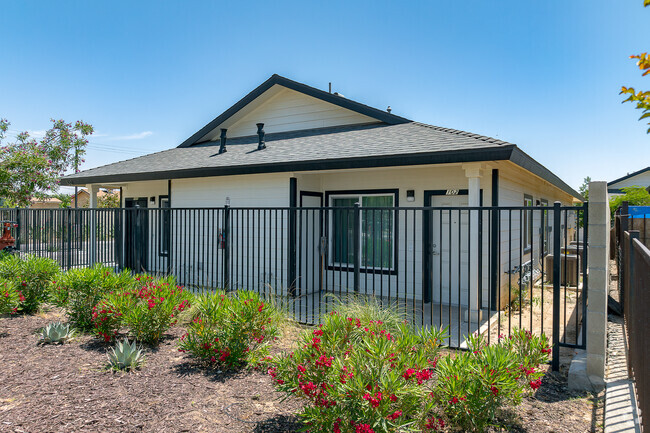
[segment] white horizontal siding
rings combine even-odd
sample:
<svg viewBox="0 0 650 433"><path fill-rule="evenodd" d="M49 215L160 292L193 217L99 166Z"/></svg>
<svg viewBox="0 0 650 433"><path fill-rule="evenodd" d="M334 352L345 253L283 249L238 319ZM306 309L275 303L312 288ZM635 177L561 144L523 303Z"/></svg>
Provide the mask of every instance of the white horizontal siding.
<svg viewBox="0 0 650 433"><path fill-rule="evenodd" d="M228 128L228 137L237 137L254 135L257 131L256 123L265 123L264 130L268 133L299 130L335 126L377 122L377 120L361 114L289 89L284 89L259 107L253 110Z"/></svg>

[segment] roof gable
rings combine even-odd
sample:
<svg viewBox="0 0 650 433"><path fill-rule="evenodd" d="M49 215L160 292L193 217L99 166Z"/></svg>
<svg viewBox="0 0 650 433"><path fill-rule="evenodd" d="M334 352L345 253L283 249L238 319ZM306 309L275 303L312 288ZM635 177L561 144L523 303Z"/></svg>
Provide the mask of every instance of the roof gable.
<svg viewBox="0 0 650 433"><path fill-rule="evenodd" d="M344 125L382 122L389 124L397 124L410 122L410 120L365 105L336 94L329 93L277 75L274 75L186 140L179 147L188 147L198 143L218 139L220 128L228 128L228 137L238 137L252 135L256 132L255 124L260 122L265 123L265 132L278 132Z"/></svg>
<svg viewBox="0 0 650 433"><path fill-rule="evenodd" d="M650 171L650 166L632 173L627 174L627 175L609 182L607 183L608 187L610 186L614 186L618 183L632 178L643 174L649 171Z"/></svg>

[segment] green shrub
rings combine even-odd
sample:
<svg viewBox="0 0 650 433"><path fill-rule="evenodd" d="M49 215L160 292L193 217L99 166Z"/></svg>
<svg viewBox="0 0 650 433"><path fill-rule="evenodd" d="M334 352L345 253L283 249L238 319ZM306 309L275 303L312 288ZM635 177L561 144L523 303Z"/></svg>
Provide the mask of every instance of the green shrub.
<svg viewBox="0 0 650 433"><path fill-rule="evenodd" d="M11 279L17 283L20 299L17 309L21 312L26 313L34 313L42 303L48 300L49 291L49 287L54 278L61 271L58 265L53 259L32 256L28 256L22 259L14 255L0 261L0 278Z"/></svg>
<svg viewBox="0 0 650 433"><path fill-rule="evenodd" d="M133 287L135 280L128 271L117 273L112 269L98 264L91 268L72 269L62 274L52 286L52 299L55 304L65 307L70 322L75 328L86 331L93 328L93 310L104 296L112 292L123 292Z"/></svg>
<svg viewBox="0 0 650 433"><path fill-rule="evenodd" d="M20 301L19 294L17 290L15 281L3 278L0 278L0 314L13 313L17 312L17 307Z"/></svg>
<svg viewBox="0 0 650 433"><path fill-rule="evenodd" d="M275 307L264 300L256 292L240 291L227 295L221 291L197 296L194 302L194 320L187 326L187 332L181 339L179 346L180 352L186 352L205 362L220 365L226 368L238 368L247 363L256 364L268 355L268 345L278 334L280 315Z"/></svg>
<svg viewBox="0 0 650 433"><path fill-rule="evenodd" d="M137 276L136 281L136 287L125 291L109 293L94 309L92 313L92 321L96 334L106 341L113 339L118 333L121 327L126 327L131 335L137 340L149 343L157 343L165 332L178 321L178 316L189 304L191 294L175 284L175 280L171 277L160 279L155 279L149 276Z"/></svg>
<svg viewBox="0 0 650 433"><path fill-rule="evenodd" d="M440 360L437 367L437 383L433 394L435 402L441 409L449 423L466 431L482 432L495 422L498 411L504 407L518 405L525 393L540 386L542 374L539 369L540 363L547 362L550 351L546 338L534 336L528 331L514 330L510 338L499 340L497 344L487 345L481 337L474 336L469 338L469 350L452 357L446 357Z"/></svg>
<svg viewBox="0 0 650 433"><path fill-rule="evenodd" d="M341 306L337 311L323 318L323 325L303 333L299 341L299 349L274 359L268 373L273 377L276 388L287 395L303 400L305 406L300 414L309 432L357 433L422 431L426 432L439 431L448 426L465 431L485 431L488 425L496 422L497 411L505 406L518 404L527 390L536 389L542 383L538 364L547 361L549 349L545 337L536 337L524 331L514 331L512 337L489 346L479 337L470 337L470 351L441 356L440 347L447 335L441 330L417 330L404 322L401 316L389 308L381 311L380 320L372 319L378 307L371 300L370 305Z"/></svg>
<svg viewBox="0 0 650 433"><path fill-rule="evenodd" d="M394 432L426 430L434 413L433 401L429 396L433 387L433 373L445 335L445 331L428 329L417 332L397 314L386 309L381 312L382 320L369 319L376 305L341 306L340 311L356 311L357 317L339 313L332 313L324 318L323 325L314 330L304 332L300 339L300 349L278 357L269 372L274 378L278 390L301 399L306 403L301 415L308 429L313 432Z"/></svg>

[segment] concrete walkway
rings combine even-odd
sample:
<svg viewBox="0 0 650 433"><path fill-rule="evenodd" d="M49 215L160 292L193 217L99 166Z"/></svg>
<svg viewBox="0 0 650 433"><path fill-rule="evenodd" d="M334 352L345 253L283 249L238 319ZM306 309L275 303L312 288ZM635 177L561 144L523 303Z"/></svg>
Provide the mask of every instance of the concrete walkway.
<svg viewBox="0 0 650 433"><path fill-rule="evenodd" d="M623 318L618 316L610 315L607 328L608 339L607 352L606 379L604 418L605 433L640 433L634 386L633 381L628 377L626 344L623 325Z"/></svg>

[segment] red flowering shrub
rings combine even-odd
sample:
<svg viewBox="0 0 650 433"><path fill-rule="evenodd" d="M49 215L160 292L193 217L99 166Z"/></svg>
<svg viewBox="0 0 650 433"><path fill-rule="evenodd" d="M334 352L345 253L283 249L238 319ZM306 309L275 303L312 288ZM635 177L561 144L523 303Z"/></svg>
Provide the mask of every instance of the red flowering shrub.
<svg viewBox="0 0 650 433"><path fill-rule="evenodd" d="M189 306L191 294L175 284L174 278L156 279L152 277L138 276L135 281L140 284L130 290L109 293L93 310L92 317L94 328L97 335L106 341L113 339L122 327L126 327L133 338L140 341L156 344L166 331L177 322L179 314Z"/></svg>
<svg viewBox="0 0 650 433"><path fill-rule="evenodd" d="M20 301L20 297L19 293L16 288L16 282L2 278L0 278L0 314L13 313L17 312L17 306Z"/></svg>
<svg viewBox="0 0 650 433"><path fill-rule="evenodd" d="M241 291L228 295L220 291L196 297L195 306L196 313L193 321L188 325L187 333L183 335L179 343L179 351L188 353L206 363L217 364L226 368L238 368L247 363L256 364L268 355L268 345L278 334L278 323L280 319L278 311L255 292Z"/></svg>
<svg viewBox="0 0 650 433"><path fill-rule="evenodd" d="M432 395L434 400L444 413L449 423L466 431L485 431L487 427L495 421L498 410L508 405L516 405L520 403L523 394L540 386L543 374L539 369L539 365L548 361L549 348L546 338L534 336L528 331L514 330L510 338L500 339L498 343L487 345L481 337L470 337L469 342L469 350L456 355L440 359L437 368L437 383Z"/></svg>
<svg viewBox="0 0 650 433"><path fill-rule="evenodd" d="M333 313L325 317L324 324L312 331L307 331L301 336L299 349L276 359L268 372L273 377L278 390L303 400L306 404L301 414L309 432L389 432L423 430L428 431L429 418L435 416L433 401L429 396L434 386L433 371L438 360L440 345L446 337L442 331L425 330L418 334L414 329L403 323L395 326L396 321L392 321L390 326L380 320L366 321L355 317Z"/></svg>

